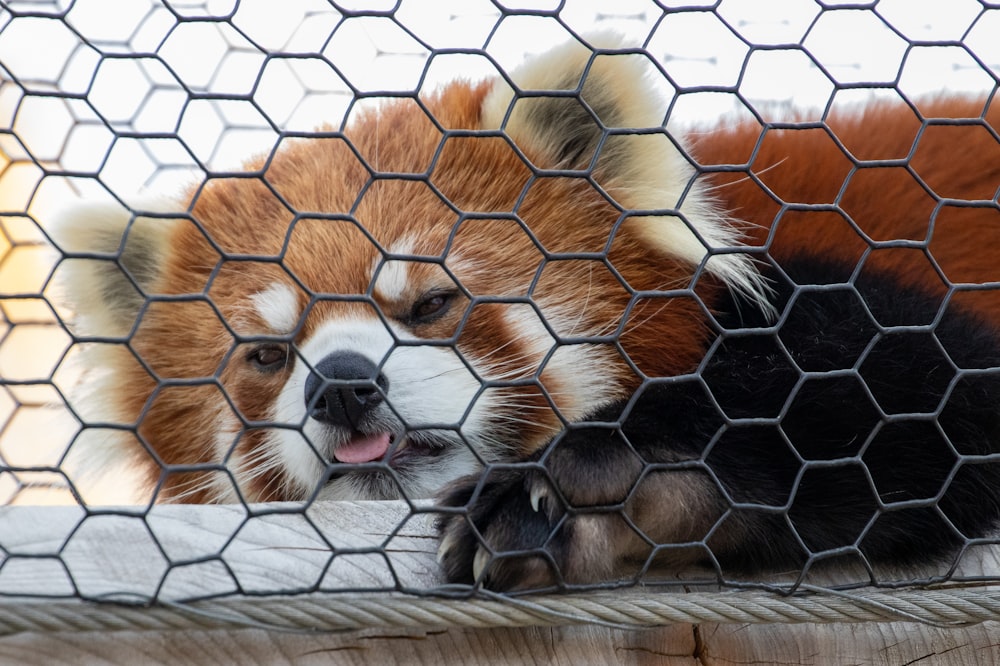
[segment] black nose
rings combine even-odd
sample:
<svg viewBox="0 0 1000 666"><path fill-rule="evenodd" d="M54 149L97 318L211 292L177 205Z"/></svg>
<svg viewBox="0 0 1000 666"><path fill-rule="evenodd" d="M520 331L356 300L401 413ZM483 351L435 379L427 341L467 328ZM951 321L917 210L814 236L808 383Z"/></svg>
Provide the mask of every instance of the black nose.
<svg viewBox="0 0 1000 666"><path fill-rule="evenodd" d="M315 366L305 383L305 396L307 414L314 420L357 430L364 417L382 402L388 389L388 381L373 362L363 355L353 352L335 352L325 357Z"/></svg>

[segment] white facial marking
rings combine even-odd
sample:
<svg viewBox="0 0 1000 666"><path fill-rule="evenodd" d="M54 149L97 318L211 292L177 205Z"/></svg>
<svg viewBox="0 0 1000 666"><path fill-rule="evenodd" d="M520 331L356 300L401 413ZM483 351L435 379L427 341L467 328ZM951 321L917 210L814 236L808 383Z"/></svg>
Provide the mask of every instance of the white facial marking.
<svg viewBox="0 0 1000 666"><path fill-rule="evenodd" d="M374 261L371 274L375 276L377 274L374 290L376 295L385 300L396 301L402 298L409 283L409 277L408 262L395 259L383 260L381 256ZM386 248L389 253L395 255L406 255L414 253L414 243L412 238L404 237Z"/></svg>
<svg viewBox="0 0 1000 666"><path fill-rule="evenodd" d="M606 345L590 345L584 344L558 345L533 308L527 305L506 308L506 318L517 339L529 348L529 357L524 365L532 372L531 363L536 368L544 360L546 377L558 380L559 386L572 388L567 392L550 394L564 417L572 421L583 418L615 397L611 385L615 360L610 347ZM563 307L542 305L548 324L555 331L570 331L580 320L580 312L572 313Z"/></svg>
<svg viewBox="0 0 1000 666"><path fill-rule="evenodd" d="M250 297L257 311L271 330L276 333L288 333L295 329L298 322L300 312L295 292L289 285L280 282L276 282L267 289Z"/></svg>
<svg viewBox="0 0 1000 666"><path fill-rule="evenodd" d="M551 336L536 312L529 304L509 304L504 309L504 316L514 333L513 338L517 340L529 350L526 358L517 359L524 370L524 376L530 377L537 372L538 366L555 343L555 339ZM510 355L506 354L499 357L503 358Z"/></svg>
<svg viewBox="0 0 1000 666"><path fill-rule="evenodd" d="M459 284L465 284L485 275L489 277L491 267L487 264L479 260L465 256L460 251L453 251L446 257L446 266L457 279Z"/></svg>

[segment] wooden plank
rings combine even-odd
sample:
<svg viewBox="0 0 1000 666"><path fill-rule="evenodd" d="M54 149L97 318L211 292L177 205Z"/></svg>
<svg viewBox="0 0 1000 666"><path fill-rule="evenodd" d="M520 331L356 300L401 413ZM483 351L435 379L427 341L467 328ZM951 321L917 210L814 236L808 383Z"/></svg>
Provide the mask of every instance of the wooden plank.
<svg viewBox="0 0 1000 666"><path fill-rule="evenodd" d="M304 635L253 630L185 632L182 637L173 634L121 632L110 635L98 633L43 636L25 634L0 640L0 663L51 665L101 664L110 665L201 663L222 664L265 664L306 666L310 664L344 664L366 666L377 664L465 664L476 666L492 664L580 666L586 664L661 664L665 666L697 666L692 627L680 625L651 631L633 632L592 627L569 627L475 630L447 630L392 632L369 630L344 634Z"/></svg>
<svg viewBox="0 0 1000 666"><path fill-rule="evenodd" d="M913 663L951 666L1000 663L1000 626L993 622L955 631L905 623L796 625L676 625L648 630L627 631L597 627L547 627L390 631L374 629L344 633L298 634L249 629L171 632L92 632L53 634L21 634L0 639L0 663L51 665L99 664L112 665L197 663L228 664L463 664L557 664L577 666L582 664L692 666L732 666L736 664L816 665L845 664L892 666Z"/></svg>
<svg viewBox="0 0 1000 666"><path fill-rule="evenodd" d="M378 590L431 590L443 584L436 559L437 541L429 501L411 505L401 501L384 502L329 502L303 507L295 504L243 505L162 505L114 510L73 506L0 506L0 595L40 595L134 602L154 598L170 602L237 593L258 595L353 589ZM955 574L984 575L1000 578L1000 549L993 547L970 548ZM868 580L865 570L842 567L811 570L805 581L815 585ZM876 572L881 580L910 580L948 572L948 562L932 566ZM712 576L708 571L659 572L679 584ZM777 584L795 581L798 571L768 578Z"/></svg>
<svg viewBox="0 0 1000 666"><path fill-rule="evenodd" d="M131 507L118 512L85 513L80 507L0 507L0 546L9 556L0 571L0 594L74 596L74 589L84 598L136 600L146 598L174 601L237 592L261 594L308 590L431 588L439 584L432 516L413 512L405 502L354 502L312 506L300 513L294 505L216 506L160 505L144 511Z"/></svg>
<svg viewBox="0 0 1000 666"><path fill-rule="evenodd" d="M904 664L921 664L947 666L1000 663L1000 625L993 622L960 629L947 629L904 623L809 625L703 625L698 628L700 666L731 666L735 664L783 664L808 665L845 664L897 666Z"/></svg>

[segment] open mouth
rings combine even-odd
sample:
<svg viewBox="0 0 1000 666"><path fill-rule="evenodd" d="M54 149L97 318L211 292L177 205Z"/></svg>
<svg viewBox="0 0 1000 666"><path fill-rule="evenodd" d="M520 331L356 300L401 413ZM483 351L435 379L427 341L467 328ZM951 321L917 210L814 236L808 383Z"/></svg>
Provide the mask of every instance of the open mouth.
<svg viewBox="0 0 1000 666"><path fill-rule="evenodd" d="M356 433L346 442L337 447L333 455L337 462L348 464L358 464L384 461L394 467L411 459L437 456L445 449L441 445L435 446L413 437L399 436L389 432L368 433Z"/></svg>
<svg viewBox="0 0 1000 666"><path fill-rule="evenodd" d="M352 464L375 462L382 459L393 443L393 437L388 431L374 434L366 434L356 433L351 439L337 447L334 453L334 457L338 462Z"/></svg>

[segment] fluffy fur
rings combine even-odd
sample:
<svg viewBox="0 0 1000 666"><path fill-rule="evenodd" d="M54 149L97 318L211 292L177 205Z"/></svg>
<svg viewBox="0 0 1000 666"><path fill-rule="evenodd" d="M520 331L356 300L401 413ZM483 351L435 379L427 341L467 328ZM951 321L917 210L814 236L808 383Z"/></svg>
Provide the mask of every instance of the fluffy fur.
<svg viewBox="0 0 1000 666"><path fill-rule="evenodd" d="M813 125L763 128L753 123L698 132L683 143L663 128L667 107L646 92L649 60L599 37L594 50L573 42L527 63L507 81L455 82L427 99L395 101L308 140L290 140L237 175L211 177L171 207L91 207L70 212L56 231L68 293L89 348L93 376L86 389L115 430L94 429L96 444L142 469L158 500L206 502L424 497L443 491L441 560L450 579L508 589L632 576L655 558L673 564L707 560L725 569L750 570L800 564L813 555L853 553L884 562L936 556L991 530L1000 512L997 453L1000 296L994 289L993 237L1000 232L998 112L982 101L941 99L913 108L883 104Z"/></svg>

